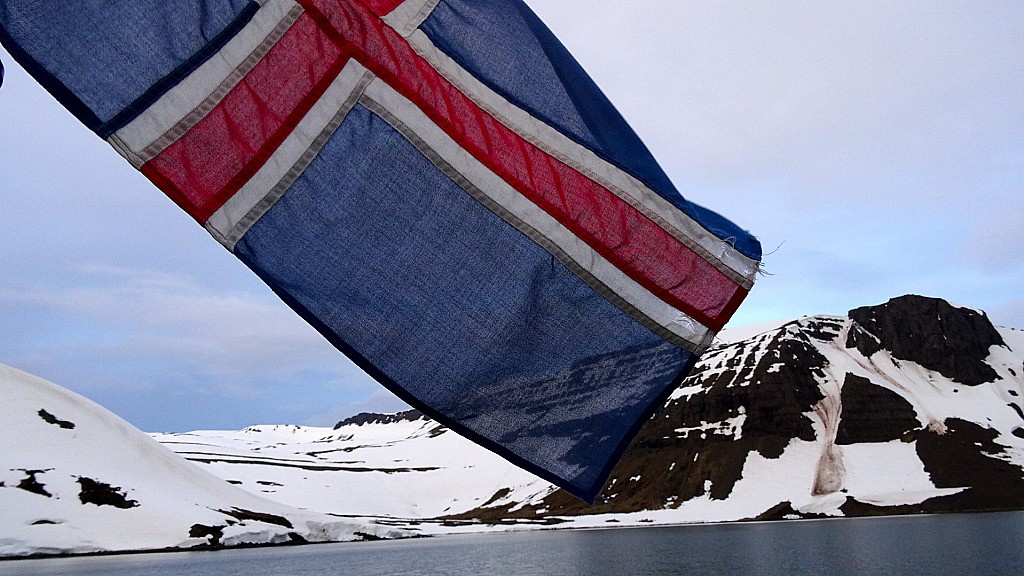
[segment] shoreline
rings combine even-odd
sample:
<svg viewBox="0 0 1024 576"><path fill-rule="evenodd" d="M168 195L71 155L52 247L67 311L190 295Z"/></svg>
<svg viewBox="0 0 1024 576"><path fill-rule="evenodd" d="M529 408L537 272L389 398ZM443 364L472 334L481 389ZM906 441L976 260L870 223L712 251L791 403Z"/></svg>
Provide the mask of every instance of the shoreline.
<svg viewBox="0 0 1024 576"><path fill-rule="evenodd" d="M382 538L358 532L362 538L355 540L321 541L294 541L275 543L243 543L229 546L202 544L187 548L175 547L148 549L114 550L73 553L37 553L13 556L0 556L0 563L36 560L51 560L119 556L130 556L173 553L212 553L237 550L312 546L318 545L400 541L434 538L534 531L586 531L696 527L711 527L737 525L756 525L821 521L870 520L888 518L916 518L920 517L1012 513L1024 512L1021 508L1002 508L998 509L945 511L918 513L886 514L785 519L746 519L717 522L638 523L606 526L569 526L525 524L480 524L481 527L507 526L502 529L415 535L397 538ZM417 522L433 522L432 519Z"/></svg>

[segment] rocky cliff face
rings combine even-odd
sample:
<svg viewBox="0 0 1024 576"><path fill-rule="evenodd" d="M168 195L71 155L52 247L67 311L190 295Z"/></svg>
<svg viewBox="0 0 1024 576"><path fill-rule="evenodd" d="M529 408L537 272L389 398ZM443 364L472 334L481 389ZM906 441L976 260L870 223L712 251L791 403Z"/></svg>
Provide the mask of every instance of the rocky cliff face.
<svg viewBox="0 0 1024 576"><path fill-rule="evenodd" d="M782 494L773 505L770 497L750 506L749 517L766 518L1024 508L1024 443L1020 333L1008 331L1019 342L1015 352L983 313L922 296L903 296L881 305L858 308L845 317L809 316L743 341L715 346L643 430L615 470L598 504L592 508L557 490L532 503L509 501L497 493L489 505L459 516L486 520L569 516L683 508L695 502L725 502L739 498L752 503L757 482L763 482L765 491ZM789 475L789 491L779 489Z"/></svg>
<svg viewBox="0 0 1024 576"><path fill-rule="evenodd" d="M866 358L881 350L888 350L894 358L910 361L965 385L974 386L995 380L999 376L985 361L992 346L1006 346L1001 336L983 313L970 309L954 307L944 300L908 295L892 299L884 305L857 308L849 312L849 316L858 326L848 334L847 347L856 347Z"/></svg>
<svg viewBox="0 0 1024 576"><path fill-rule="evenodd" d="M417 410L414 409L391 414L368 413L364 412L345 419L337 423L334 427L335 431L346 426L360 426L368 424L392 424L400 422L421 420L425 418L423 414Z"/></svg>

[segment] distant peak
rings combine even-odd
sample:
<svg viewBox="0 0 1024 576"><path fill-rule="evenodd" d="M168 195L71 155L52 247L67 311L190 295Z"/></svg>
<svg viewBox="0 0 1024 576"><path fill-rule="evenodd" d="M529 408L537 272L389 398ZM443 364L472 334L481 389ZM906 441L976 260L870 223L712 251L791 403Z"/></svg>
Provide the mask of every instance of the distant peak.
<svg viewBox="0 0 1024 576"><path fill-rule="evenodd" d="M425 417L419 410L412 409L406 411L395 413L386 414L365 412L354 415L339 422L334 426L335 430L345 426L352 425L360 426L366 424L387 424L406 421L415 421Z"/></svg>

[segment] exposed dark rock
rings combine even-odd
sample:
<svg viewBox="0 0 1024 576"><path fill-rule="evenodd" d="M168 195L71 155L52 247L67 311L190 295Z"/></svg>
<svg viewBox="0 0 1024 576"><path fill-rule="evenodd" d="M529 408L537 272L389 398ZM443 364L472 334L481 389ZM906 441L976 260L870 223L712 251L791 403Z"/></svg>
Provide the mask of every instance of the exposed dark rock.
<svg viewBox="0 0 1024 576"><path fill-rule="evenodd" d="M508 496L512 492L510 488L506 487L499 490L486 502L482 506L486 507Z"/></svg>
<svg viewBox="0 0 1024 576"><path fill-rule="evenodd" d="M218 547L223 536L223 531L226 526L208 526L196 523L190 528L189 537L194 538L209 538L209 545L212 547Z"/></svg>
<svg viewBox="0 0 1024 576"><path fill-rule="evenodd" d="M914 504L892 505L881 505L862 502L849 496L845 503L838 508L847 516L874 516L942 513L960 509L955 502L956 495L929 498L922 502Z"/></svg>
<svg viewBox="0 0 1024 576"><path fill-rule="evenodd" d="M242 509L233 506L230 510L217 510L221 513L241 521L250 520L258 521L266 523L278 525L291 529L293 526L289 520L281 516Z"/></svg>
<svg viewBox="0 0 1024 576"><path fill-rule="evenodd" d="M792 325L799 326L801 334L821 342L830 342L836 339L841 332L845 324L845 320L838 317L816 316L813 320L800 320L790 324Z"/></svg>
<svg viewBox="0 0 1024 576"><path fill-rule="evenodd" d="M39 519L34 521L29 525L58 525L64 522L59 520L43 519Z"/></svg>
<svg viewBox="0 0 1024 576"><path fill-rule="evenodd" d="M110 506L123 509L130 509L138 506L138 502L132 499L128 499L125 492L123 492L121 488L86 477L78 477L77 480L80 486L79 498L82 504L93 504L97 506Z"/></svg>
<svg viewBox="0 0 1024 576"><path fill-rule="evenodd" d="M878 344L872 344L870 338L856 330L850 330L847 347L856 348L868 357L880 348L888 349L894 358L915 362L946 377L967 385L977 385L995 380L998 374L983 360L988 357L991 346L1006 345L985 314L968 309L955 307L943 300L915 295L908 295L892 299L882 305L857 308L849 312L849 316L865 331L877 338Z"/></svg>
<svg viewBox="0 0 1024 576"><path fill-rule="evenodd" d="M360 413L339 422L333 428L338 429L344 426L351 425L378 424L387 424L406 421L415 421L425 417L420 411L413 409L407 411L391 414L367 413Z"/></svg>
<svg viewBox="0 0 1024 576"><path fill-rule="evenodd" d="M1019 467L999 458L1007 448L993 441L998 437L998 432L968 421L952 418L946 420L946 433L941 435L924 430L917 433L917 452L936 487L943 488L967 488L953 499L958 506L954 510L1018 509L1024 508L1024 471Z"/></svg>
<svg viewBox="0 0 1024 576"><path fill-rule="evenodd" d="M217 525L209 526L197 523L192 525L189 531L189 537L194 538L208 538L207 543L199 546L198 548L217 550L229 548L222 543L224 528L238 523L233 521L228 521L226 525ZM288 542L275 545L285 545L306 544L310 542L300 534L295 532L288 532ZM230 544L230 548L249 548L262 546L261 544L253 543Z"/></svg>
<svg viewBox="0 0 1024 576"><path fill-rule="evenodd" d="M859 351L866 357L870 357L884 348L879 338L869 332L864 328L858 324L854 323L848 333L846 344L846 348L855 348Z"/></svg>
<svg viewBox="0 0 1024 576"><path fill-rule="evenodd" d="M827 517L821 514L799 512L792 507L792 503L788 501L783 501L750 520L757 521L789 520L796 519L814 519Z"/></svg>
<svg viewBox="0 0 1024 576"><path fill-rule="evenodd" d="M41 483L37 480L36 475L49 471L49 469L43 470L27 470L21 470L26 473L26 477L20 481L17 487L26 491L48 497L53 497L45 488L45 485Z"/></svg>
<svg viewBox="0 0 1024 576"><path fill-rule="evenodd" d="M58 426L64 429L75 429L75 424L69 421L59 419L44 409L39 409L38 414L44 421Z"/></svg>
<svg viewBox="0 0 1024 576"><path fill-rule="evenodd" d="M1024 411L1021 407L1016 404L1012 403L1008 403L1007 405L1016 412L1021 419L1024 420Z"/></svg>
<svg viewBox="0 0 1024 576"><path fill-rule="evenodd" d="M907 432L920 427L914 408L907 400L895 392L873 383L869 379L847 373L841 392L842 404L842 414L839 424L836 442L840 444L851 444L865 442L884 442L901 438Z"/></svg>
<svg viewBox="0 0 1024 576"><path fill-rule="evenodd" d="M799 516L799 515L792 506L792 503L788 501L783 501L770 508L756 517L751 519L755 521L766 521L775 520L792 519Z"/></svg>

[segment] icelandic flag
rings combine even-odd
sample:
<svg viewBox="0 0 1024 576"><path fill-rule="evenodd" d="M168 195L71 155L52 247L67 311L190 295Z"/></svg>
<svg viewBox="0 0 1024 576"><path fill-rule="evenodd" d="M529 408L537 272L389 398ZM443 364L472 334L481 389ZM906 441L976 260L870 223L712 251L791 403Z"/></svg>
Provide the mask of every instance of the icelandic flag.
<svg viewBox="0 0 1024 576"><path fill-rule="evenodd" d="M585 500L593 501L633 436L683 378L750 290L761 259L760 243L744 229L680 196L639 139L576 62L521 0L0 0L0 42L46 89L263 279L285 302L374 378L428 416Z"/></svg>

